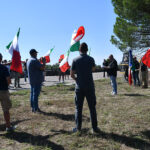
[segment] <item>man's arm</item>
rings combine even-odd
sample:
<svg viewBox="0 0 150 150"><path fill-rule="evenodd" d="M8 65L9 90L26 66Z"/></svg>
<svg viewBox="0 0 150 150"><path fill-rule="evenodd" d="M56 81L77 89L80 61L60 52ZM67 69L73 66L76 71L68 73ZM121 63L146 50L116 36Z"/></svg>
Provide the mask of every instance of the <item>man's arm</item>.
<svg viewBox="0 0 150 150"><path fill-rule="evenodd" d="M92 68L93 73L96 69L96 67L94 65Z"/></svg>
<svg viewBox="0 0 150 150"><path fill-rule="evenodd" d="M7 83L9 86L11 84L11 80L10 77L6 77Z"/></svg>
<svg viewBox="0 0 150 150"><path fill-rule="evenodd" d="M75 73L76 72L72 70L71 69L70 74L72 78L72 79L76 80Z"/></svg>

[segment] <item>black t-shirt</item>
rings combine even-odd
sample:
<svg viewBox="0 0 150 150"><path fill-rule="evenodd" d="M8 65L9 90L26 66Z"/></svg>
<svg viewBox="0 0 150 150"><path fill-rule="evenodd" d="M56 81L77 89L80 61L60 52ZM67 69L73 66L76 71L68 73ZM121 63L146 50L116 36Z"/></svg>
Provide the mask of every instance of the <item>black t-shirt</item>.
<svg viewBox="0 0 150 150"><path fill-rule="evenodd" d="M94 59L86 54L80 54L80 56L74 59L72 63L71 70L75 71L77 75L76 84L76 89L93 89L94 87L94 85L92 73L92 69L95 65L95 63Z"/></svg>
<svg viewBox="0 0 150 150"><path fill-rule="evenodd" d="M11 75L9 73L7 67L3 66L5 65L0 64L0 91L3 91L8 90L8 86L7 79L5 79Z"/></svg>
<svg viewBox="0 0 150 150"><path fill-rule="evenodd" d="M117 61L115 59L113 60L109 63L109 67L110 67L107 72L108 72L108 75L111 76L115 76L116 77L117 76L117 72L118 68Z"/></svg>
<svg viewBox="0 0 150 150"><path fill-rule="evenodd" d="M141 72L147 71L147 66L143 63L141 63Z"/></svg>

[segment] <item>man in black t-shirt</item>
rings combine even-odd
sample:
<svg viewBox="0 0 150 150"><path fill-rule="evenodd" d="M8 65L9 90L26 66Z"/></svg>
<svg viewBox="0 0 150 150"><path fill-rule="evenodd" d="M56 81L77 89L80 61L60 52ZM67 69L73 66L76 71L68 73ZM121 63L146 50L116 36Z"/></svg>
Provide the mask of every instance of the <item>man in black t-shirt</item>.
<svg viewBox="0 0 150 150"><path fill-rule="evenodd" d="M109 59L110 61L108 66L104 67L107 71L108 74L110 78L113 91L110 93L113 95L117 95L117 84L116 80L118 67L117 62L114 58L112 54L109 56Z"/></svg>
<svg viewBox="0 0 150 150"><path fill-rule="evenodd" d="M9 110L11 107L11 102L9 98L9 94L8 87L11 82L10 75L8 71L7 67L5 67L5 66L1 64L2 60L2 55L0 52L0 100L4 115L4 117L6 124L6 131L13 131L14 129L15 128L11 126L10 121L10 115Z"/></svg>
<svg viewBox="0 0 150 150"><path fill-rule="evenodd" d="M82 124L82 111L84 99L85 96L86 98L88 103L92 125L93 131L94 133L98 133L99 132L99 128L97 127L97 123L96 104L96 100L94 83L93 79L92 72L95 68L95 62L93 58L87 55L88 47L86 43L82 43L79 48L80 56L74 59L72 63L70 74L72 78L76 81L75 92L75 99L76 111L75 116L76 126L73 130L73 132L76 132L81 130Z"/></svg>

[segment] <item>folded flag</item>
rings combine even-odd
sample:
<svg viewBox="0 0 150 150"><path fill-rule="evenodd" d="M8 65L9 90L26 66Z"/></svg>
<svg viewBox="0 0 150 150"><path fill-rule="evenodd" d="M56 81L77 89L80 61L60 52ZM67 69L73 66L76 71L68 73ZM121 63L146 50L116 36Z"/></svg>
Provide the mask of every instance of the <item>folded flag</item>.
<svg viewBox="0 0 150 150"><path fill-rule="evenodd" d="M83 26L80 26L77 31L78 32L74 31L73 35L72 33L71 43L70 50L71 52L78 51L79 51L80 41L83 37L85 33L85 30Z"/></svg>
<svg viewBox="0 0 150 150"><path fill-rule="evenodd" d="M132 72L131 74L132 62L133 61L132 58L133 60L132 54L132 50L129 50L129 68L128 79L129 85L132 85Z"/></svg>
<svg viewBox="0 0 150 150"><path fill-rule="evenodd" d="M62 72L66 72L70 67L68 62L68 58L70 53L70 51L68 50L64 57L64 59L63 56L62 54L61 56L63 59L61 62L60 61L59 67Z"/></svg>
<svg viewBox="0 0 150 150"><path fill-rule="evenodd" d="M144 64L150 68L150 49L148 49L148 50L142 58L142 60L143 64Z"/></svg>
<svg viewBox="0 0 150 150"><path fill-rule="evenodd" d="M10 70L15 71L21 73L22 73L22 69L21 58L19 50L18 40L20 32L20 27L19 29L13 40L13 41L10 42L6 47L7 51L12 55L12 62L10 68Z"/></svg>

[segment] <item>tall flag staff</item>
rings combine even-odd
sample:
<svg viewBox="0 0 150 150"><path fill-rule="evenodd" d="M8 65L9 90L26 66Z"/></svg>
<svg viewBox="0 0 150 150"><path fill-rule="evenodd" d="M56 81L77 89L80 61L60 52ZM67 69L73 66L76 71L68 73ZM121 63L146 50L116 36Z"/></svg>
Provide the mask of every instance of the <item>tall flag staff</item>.
<svg viewBox="0 0 150 150"><path fill-rule="evenodd" d="M18 40L20 32L20 28L19 28L17 33L14 38L13 41L12 41L6 46L6 50L11 54L12 58L12 62L10 68L10 70L15 71L21 73L22 73L22 69L21 58L19 50Z"/></svg>

